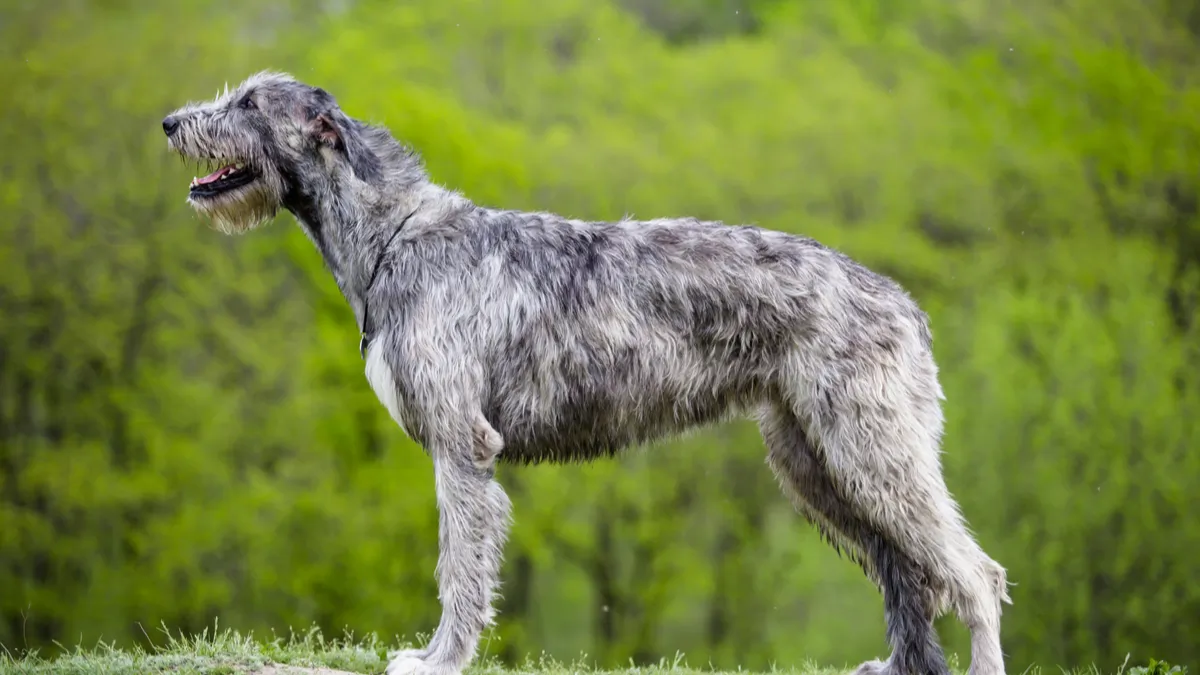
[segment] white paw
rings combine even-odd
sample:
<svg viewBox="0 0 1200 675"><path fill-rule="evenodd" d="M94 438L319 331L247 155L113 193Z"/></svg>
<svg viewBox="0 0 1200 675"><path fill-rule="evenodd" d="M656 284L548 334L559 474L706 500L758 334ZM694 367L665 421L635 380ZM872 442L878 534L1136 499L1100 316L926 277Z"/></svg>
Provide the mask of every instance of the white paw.
<svg viewBox="0 0 1200 675"><path fill-rule="evenodd" d="M883 661L876 660L872 660L862 663L853 673L853 675L880 675L888 670L888 663Z"/></svg>
<svg viewBox="0 0 1200 675"><path fill-rule="evenodd" d="M388 675L460 675L461 670L449 667L436 665L426 662L423 650L412 649L400 651L392 655L385 672Z"/></svg>
<svg viewBox="0 0 1200 675"><path fill-rule="evenodd" d="M420 656L420 650L404 650L392 656L386 668L386 675L432 675L433 671Z"/></svg>

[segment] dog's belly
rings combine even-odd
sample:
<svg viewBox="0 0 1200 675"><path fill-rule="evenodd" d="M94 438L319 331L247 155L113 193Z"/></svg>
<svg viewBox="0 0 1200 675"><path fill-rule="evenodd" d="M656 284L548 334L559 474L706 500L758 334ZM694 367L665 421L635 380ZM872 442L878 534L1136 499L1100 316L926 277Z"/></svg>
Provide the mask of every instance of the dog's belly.
<svg viewBox="0 0 1200 675"><path fill-rule="evenodd" d="M628 447L649 443L697 426L717 422L739 412L747 399L746 393L733 388L690 395L666 391L638 392L586 391L579 386L563 396L550 399L511 397L497 400L485 410L485 415L504 439L504 448L499 457L500 461L516 463L565 462L583 461L611 456Z"/></svg>

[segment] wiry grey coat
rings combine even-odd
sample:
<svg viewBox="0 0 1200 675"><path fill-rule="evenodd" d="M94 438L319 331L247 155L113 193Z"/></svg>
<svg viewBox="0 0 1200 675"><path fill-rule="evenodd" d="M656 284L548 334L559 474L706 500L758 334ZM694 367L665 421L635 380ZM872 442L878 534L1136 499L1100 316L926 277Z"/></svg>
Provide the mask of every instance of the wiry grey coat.
<svg viewBox="0 0 1200 675"><path fill-rule="evenodd" d="M286 208L316 245L360 322L367 380L391 415L433 457L440 521L437 575L444 615L428 646L394 654L388 673L458 673L472 661L482 629L490 622L511 504L493 475L496 462L591 460L731 415L753 415L761 425L770 465L793 504L834 543L854 556L883 591L892 656L861 665L859 673L948 673L931 621L952 608L972 631L972 674L999 675L1004 669L999 639L1001 603L1008 601L1004 570L976 545L943 481L939 456L942 399L926 316L895 282L808 238L751 227L687 219L599 222L484 207L429 181L415 155L382 129L347 118L328 93L279 74L261 73L211 102L186 106L163 120L170 146L186 157L233 165L195 182L188 200L226 232L245 232Z"/></svg>

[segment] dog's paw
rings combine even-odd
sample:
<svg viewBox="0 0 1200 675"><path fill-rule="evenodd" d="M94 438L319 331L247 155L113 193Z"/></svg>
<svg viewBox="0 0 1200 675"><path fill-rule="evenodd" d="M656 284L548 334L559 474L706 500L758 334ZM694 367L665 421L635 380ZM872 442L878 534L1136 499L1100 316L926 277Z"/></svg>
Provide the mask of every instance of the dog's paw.
<svg viewBox="0 0 1200 675"><path fill-rule="evenodd" d="M386 675L460 675L462 670L429 663L424 659L424 650L404 650L393 654L385 670Z"/></svg>
<svg viewBox="0 0 1200 675"><path fill-rule="evenodd" d="M889 666L887 662L876 660L873 660L862 663L853 673L853 675L884 675L890 673Z"/></svg>
<svg viewBox="0 0 1200 675"><path fill-rule="evenodd" d="M425 662L419 650L405 650L392 655L385 671L386 675L432 675L432 671Z"/></svg>

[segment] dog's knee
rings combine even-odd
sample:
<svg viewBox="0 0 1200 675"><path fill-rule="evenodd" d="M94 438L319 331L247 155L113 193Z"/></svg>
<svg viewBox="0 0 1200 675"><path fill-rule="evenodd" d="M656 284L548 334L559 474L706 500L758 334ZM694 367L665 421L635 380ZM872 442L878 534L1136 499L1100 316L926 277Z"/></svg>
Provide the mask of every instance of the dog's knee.
<svg viewBox="0 0 1200 675"><path fill-rule="evenodd" d="M493 467L496 459L504 448L503 438L481 414L476 414L472 421L472 460L477 468L485 470Z"/></svg>

